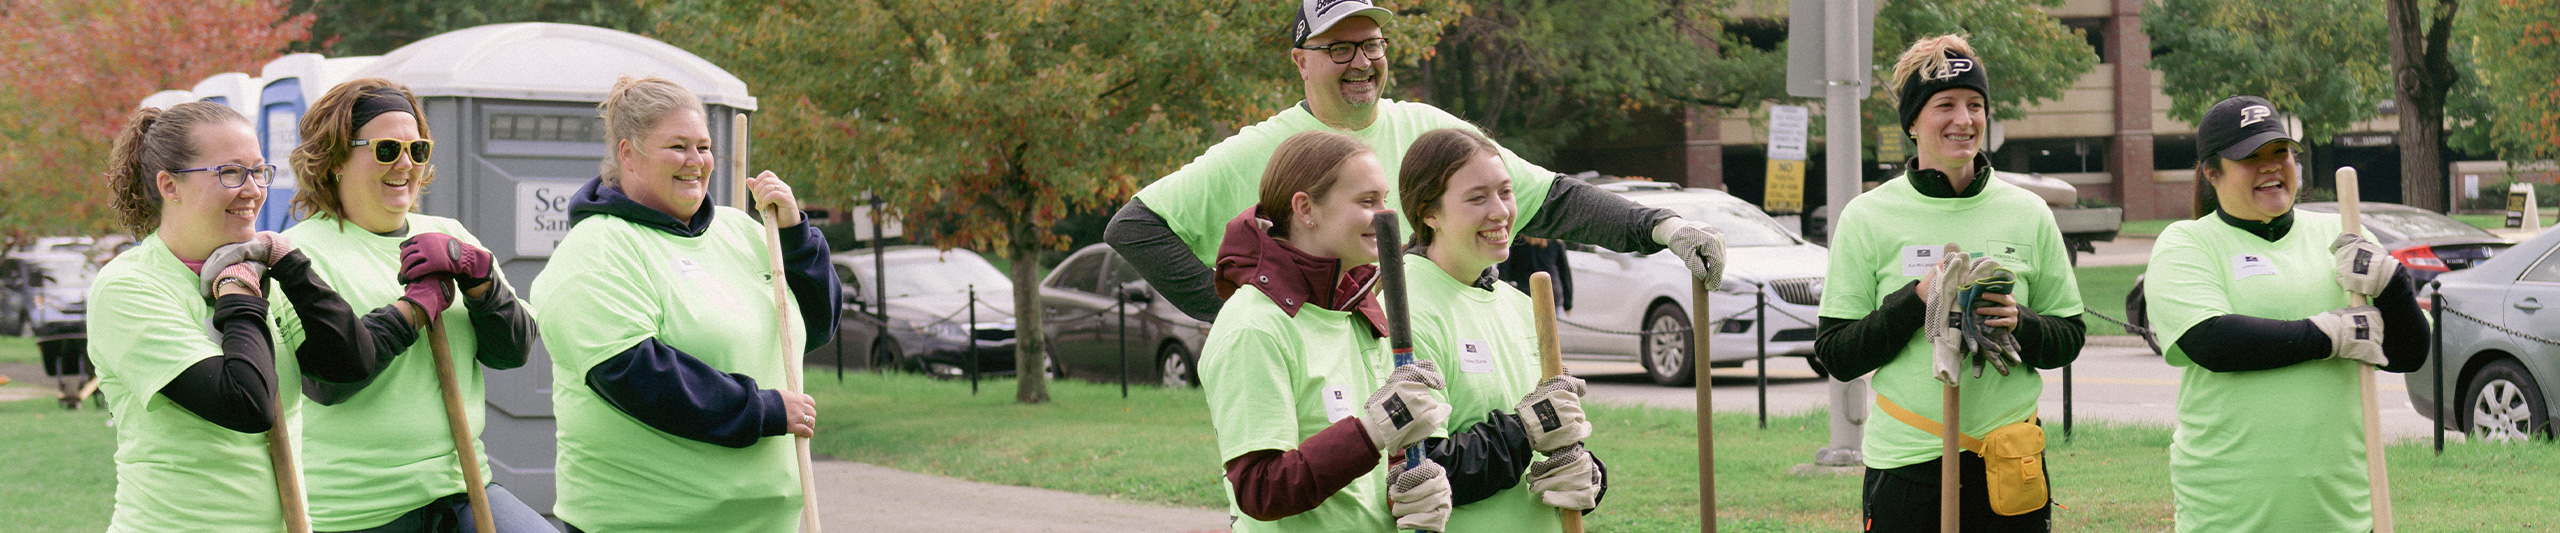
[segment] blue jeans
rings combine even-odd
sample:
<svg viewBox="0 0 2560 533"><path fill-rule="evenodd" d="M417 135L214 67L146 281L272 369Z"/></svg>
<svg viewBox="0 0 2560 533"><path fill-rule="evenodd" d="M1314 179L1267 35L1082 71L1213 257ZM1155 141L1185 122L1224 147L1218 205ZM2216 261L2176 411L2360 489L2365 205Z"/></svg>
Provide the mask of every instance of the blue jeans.
<svg viewBox="0 0 2560 533"><path fill-rule="evenodd" d="M454 494L436 500L402 515L381 526L342 533L436 533L453 532L478 533L474 524L467 494ZM558 529L502 486L491 484L485 487L497 533L558 533Z"/></svg>

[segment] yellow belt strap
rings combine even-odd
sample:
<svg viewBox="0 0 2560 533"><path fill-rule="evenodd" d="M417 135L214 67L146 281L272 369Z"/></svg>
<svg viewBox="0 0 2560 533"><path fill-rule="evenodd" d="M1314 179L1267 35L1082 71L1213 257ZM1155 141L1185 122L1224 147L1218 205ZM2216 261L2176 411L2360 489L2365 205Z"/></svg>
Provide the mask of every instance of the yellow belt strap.
<svg viewBox="0 0 2560 533"><path fill-rule="evenodd" d="M1900 421L1943 439L1942 429L1944 425L1900 406L1879 392L1875 397L1877 405L1885 412ZM1979 455L1984 454L1982 442L1976 437L1958 432L1958 442L1960 446Z"/></svg>

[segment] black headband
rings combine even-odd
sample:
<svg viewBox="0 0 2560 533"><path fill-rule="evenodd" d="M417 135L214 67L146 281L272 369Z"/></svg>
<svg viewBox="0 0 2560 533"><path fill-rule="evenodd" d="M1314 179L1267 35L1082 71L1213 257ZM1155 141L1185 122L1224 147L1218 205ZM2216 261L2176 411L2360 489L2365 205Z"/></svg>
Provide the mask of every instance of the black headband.
<svg viewBox="0 0 2560 533"><path fill-rule="evenodd" d="M407 92L391 87L376 87L360 94L355 100L350 134L360 129L371 120L382 114L392 112L403 112L416 116L418 112L411 106Z"/></svg>
<svg viewBox="0 0 2560 533"><path fill-rule="evenodd" d="M1987 75L1977 60L1954 50L1945 50L1944 55L1949 66L1944 72L1933 72L1927 68L1916 69L1909 78L1904 79L1898 95L1898 109L1902 128L1907 136L1921 109L1934 94L1950 89L1963 88L1975 90L1987 100L1990 98Z"/></svg>

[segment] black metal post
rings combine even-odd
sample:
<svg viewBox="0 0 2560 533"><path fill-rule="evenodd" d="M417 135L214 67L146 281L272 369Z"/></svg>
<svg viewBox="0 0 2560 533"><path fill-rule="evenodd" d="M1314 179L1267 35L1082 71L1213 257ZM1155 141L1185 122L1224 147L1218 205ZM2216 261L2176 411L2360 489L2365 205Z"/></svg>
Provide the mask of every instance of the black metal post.
<svg viewBox="0 0 2560 533"><path fill-rule="evenodd" d="M1128 319L1126 313L1127 298L1123 295L1114 294L1119 301L1114 304L1119 316L1119 332L1120 380L1122 396L1126 399L1129 393L1129 384Z"/></svg>
<svg viewBox="0 0 2560 533"><path fill-rule="evenodd" d="M1766 319L1766 303L1768 286L1763 282L1755 292L1755 314L1756 328L1755 343L1757 347L1756 362L1757 371L1758 425L1759 429L1766 429L1768 412L1767 395L1768 382L1766 368L1767 357L1766 346L1770 328Z"/></svg>
<svg viewBox="0 0 2560 533"><path fill-rule="evenodd" d="M973 396L979 393L979 382L982 369L982 357L976 352L977 342L974 331L977 321L976 308L977 300L974 289L974 284L969 284L968 289L968 300L967 305L968 323L963 326L964 335L968 340L968 346L965 352L965 356L969 361L970 367L969 374ZM1017 378L1023 370L1017 368Z"/></svg>
<svg viewBox="0 0 2560 533"><path fill-rule="evenodd" d="M2067 364L2062 368L2063 402L2063 433L2066 441L2072 440L2073 434L2073 376L2071 364Z"/></svg>
<svg viewBox="0 0 2560 533"><path fill-rule="evenodd" d="M2450 359L2444 354L2442 311L2444 307L2440 281L2431 281L2430 301L2431 325L2431 360L2427 363L2433 367L2434 413L2434 453L2440 457L2445 448L2445 407L2447 403L2449 390L2444 377L2444 368Z"/></svg>
<svg viewBox="0 0 2560 533"><path fill-rule="evenodd" d="M887 341L891 338L886 326L885 303L887 296L885 292L885 241L883 228L886 218L882 212L883 200L875 194L870 199L872 226L872 235L871 246L875 260L875 272L874 276L875 288L870 304L876 327L875 343ZM889 364L897 364L899 360L904 358L904 353L892 353ZM884 371L875 364L875 373Z"/></svg>

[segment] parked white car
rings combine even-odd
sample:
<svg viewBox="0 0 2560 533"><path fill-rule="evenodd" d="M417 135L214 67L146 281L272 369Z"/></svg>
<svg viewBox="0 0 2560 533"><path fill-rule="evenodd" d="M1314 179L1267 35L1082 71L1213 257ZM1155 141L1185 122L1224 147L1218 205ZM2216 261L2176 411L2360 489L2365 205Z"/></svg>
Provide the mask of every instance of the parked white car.
<svg viewBox="0 0 2560 533"><path fill-rule="evenodd" d="M1808 357L1813 353L1822 282L1827 269L1827 249L1803 240L1753 205L1718 190L1683 188L1671 183L1623 181L1598 185L1644 205L1669 209L1686 219L1710 223L1726 233L1729 263L1722 286L1712 293L1709 311L1723 323L1712 340L1710 364L1719 367L1737 366L1759 355L1758 341L1766 335L1768 355ZM1626 254L1575 243L1567 251L1577 295L1571 312L1559 317L1559 341L1568 359L1641 362L1655 382L1668 386L1692 386L1695 376L1690 338L1683 332L1690 327L1691 277L1682 261L1668 253ZM1764 290L1766 295L1765 325L1755 307Z"/></svg>

